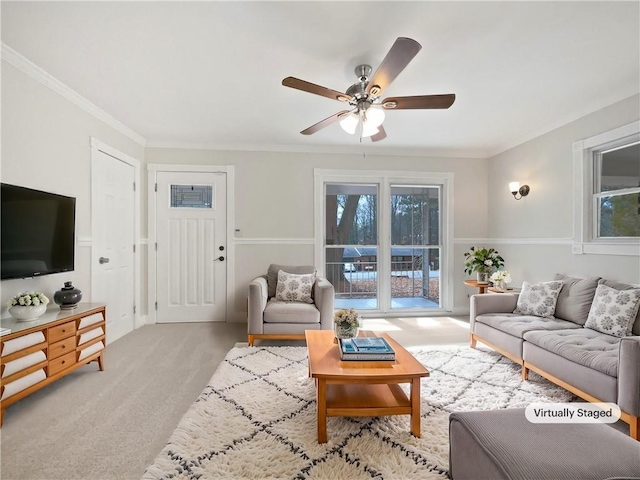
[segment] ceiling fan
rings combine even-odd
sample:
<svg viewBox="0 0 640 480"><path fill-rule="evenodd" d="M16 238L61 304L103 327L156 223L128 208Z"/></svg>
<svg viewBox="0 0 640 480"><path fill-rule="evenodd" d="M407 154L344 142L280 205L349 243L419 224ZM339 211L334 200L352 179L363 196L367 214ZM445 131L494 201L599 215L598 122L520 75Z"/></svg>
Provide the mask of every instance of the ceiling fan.
<svg viewBox="0 0 640 480"><path fill-rule="evenodd" d="M343 93L293 77L287 77L281 82L285 86L347 103L351 107L347 110L343 110L301 131L302 135L310 135L338 121L343 129L351 134L359 133L360 138L369 137L375 142L387 137L383 124L386 110L419 109L447 109L455 102L455 94L390 97L381 100L380 96L393 80L398 76L421 49L421 45L413 39L398 37L373 76L370 77L372 69L370 65L358 65L354 71L359 80Z"/></svg>

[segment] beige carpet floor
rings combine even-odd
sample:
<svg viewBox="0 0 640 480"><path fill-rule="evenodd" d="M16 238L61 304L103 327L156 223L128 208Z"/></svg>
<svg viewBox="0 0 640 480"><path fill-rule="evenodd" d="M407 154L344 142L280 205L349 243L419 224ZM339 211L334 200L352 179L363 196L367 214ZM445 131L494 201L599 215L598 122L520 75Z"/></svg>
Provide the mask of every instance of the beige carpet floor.
<svg viewBox="0 0 640 480"><path fill-rule="evenodd" d="M246 341L246 324L178 324L145 326L109 345L105 355L105 372L99 372L96 364L90 364L9 407L5 413L4 424L0 432L0 479L41 479L139 479L165 445L181 418L202 391L227 352L237 343ZM468 341L468 324L463 317L408 317L391 319L369 319L364 321L364 328L388 333L405 346L436 345L465 345ZM264 342L271 344L304 344L292 342Z"/></svg>

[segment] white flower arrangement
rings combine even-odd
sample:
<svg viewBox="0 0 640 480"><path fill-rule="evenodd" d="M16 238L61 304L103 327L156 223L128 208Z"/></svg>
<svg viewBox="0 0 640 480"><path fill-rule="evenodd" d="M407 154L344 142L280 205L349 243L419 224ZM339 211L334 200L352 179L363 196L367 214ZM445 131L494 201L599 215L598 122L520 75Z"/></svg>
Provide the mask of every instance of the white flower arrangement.
<svg viewBox="0 0 640 480"><path fill-rule="evenodd" d="M360 325L360 317L356 310L352 308L344 309L337 310L334 314L334 330L337 338L352 338L357 336Z"/></svg>
<svg viewBox="0 0 640 480"><path fill-rule="evenodd" d="M38 292L25 292L20 294L13 297L6 302L5 306L9 308L16 305L25 306L31 306L46 305L49 303L49 299L42 293Z"/></svg>
<svg viewBox="0 0 640 480"><path fill-rule="evenodd" d="M360 319L359 315L355 309L350 308L348 309L343 309L337 310L334 314L334 323L339 326L345 328L359 326Z"/></svg>
<svg viewBox="0 0 640 480"><path fill-rule="evenodd" d="M502 270L500 270L495 272L490 276L490 280L495 284L500 283L508 284L512 282L512 279L508 271Z"/></svg>

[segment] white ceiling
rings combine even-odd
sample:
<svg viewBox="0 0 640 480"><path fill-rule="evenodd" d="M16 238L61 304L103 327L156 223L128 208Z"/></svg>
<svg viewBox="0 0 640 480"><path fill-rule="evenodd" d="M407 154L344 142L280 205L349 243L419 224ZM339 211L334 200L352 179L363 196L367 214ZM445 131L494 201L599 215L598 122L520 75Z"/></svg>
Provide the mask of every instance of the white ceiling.
<svg viewBox="0 0 640 480"><path fill-rule="evenodd" d="M640 3L634 2L201 2L2 2L2 42L147 139L147 146L180 146L262 150L402 152L431 155L490 156L640 91ZM453 93L458 97L450 110L388 111L384 126L389 137L375 144L347 134L336 123L309 137L299 131L343 109L343 103L281 86L283 77L293 76L343 92L357 80L353 70L359 63L369 63L375 70L397 37L415 38L424 47L382 97Z"/></svg>

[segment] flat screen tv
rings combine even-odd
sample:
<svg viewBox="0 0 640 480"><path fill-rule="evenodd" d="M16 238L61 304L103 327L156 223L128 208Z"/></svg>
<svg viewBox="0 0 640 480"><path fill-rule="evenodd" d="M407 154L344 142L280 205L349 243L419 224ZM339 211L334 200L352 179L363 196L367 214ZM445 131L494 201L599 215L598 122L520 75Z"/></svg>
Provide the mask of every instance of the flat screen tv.
<svg viewBox="0 0 640 480"><path fill-rule="evenodd" d="M75 198L2 183L0 189L1 217L0 216L1 246L0 279L26 278L70 271L74 271L75 221Z"/></svg>

